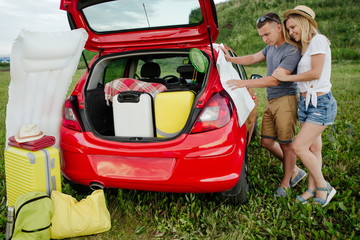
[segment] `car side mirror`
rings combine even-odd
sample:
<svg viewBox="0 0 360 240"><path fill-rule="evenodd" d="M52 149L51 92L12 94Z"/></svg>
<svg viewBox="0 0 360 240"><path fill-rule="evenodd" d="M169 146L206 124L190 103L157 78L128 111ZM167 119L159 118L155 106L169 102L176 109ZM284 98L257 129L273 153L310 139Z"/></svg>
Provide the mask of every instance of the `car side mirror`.
<svg viewBox="0 0 360 240"><path fill-rule="evenodd" d="M257 79L262 78L262 76L258 74L252 74L250 78L251 79Z"/></svg>

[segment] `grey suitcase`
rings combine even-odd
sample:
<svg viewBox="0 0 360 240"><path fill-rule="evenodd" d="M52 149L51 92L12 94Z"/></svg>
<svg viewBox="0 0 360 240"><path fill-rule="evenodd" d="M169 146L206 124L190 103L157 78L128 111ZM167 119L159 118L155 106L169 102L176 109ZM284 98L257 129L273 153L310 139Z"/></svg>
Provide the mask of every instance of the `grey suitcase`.
<svg viewBox="0 0 360 240"><path fill-rule="evenodd" d="M144 92L130 91L121 92L113 97L113 112L114 122L115 136L126 137L154 137L154 122L153 105L153 101L152 96L148 93Z"/></svg>

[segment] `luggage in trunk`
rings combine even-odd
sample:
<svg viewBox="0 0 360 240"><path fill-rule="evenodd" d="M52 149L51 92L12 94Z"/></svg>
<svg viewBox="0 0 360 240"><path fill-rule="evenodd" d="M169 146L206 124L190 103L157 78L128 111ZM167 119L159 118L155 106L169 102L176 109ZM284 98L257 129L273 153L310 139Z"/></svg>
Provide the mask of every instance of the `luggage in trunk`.
<svg viewBox="0 0 360 240"><path fill-rule="evenodd" d="M59 151L56 147L50 147L42 149L38 151L32 151L15 147L8 147L4 152L5 160L6 188L7 190L7 202L8 206L15 205L16 199L23 194L33 191L41 191L50 195L52 190L62 191L61 190L60 156Z"/></svg>
<svg viewBox="0 0 360 240"><path fill-rule="evenodd" d="M157 137L161 137L168 138L176 136L184 127L188 119L195 97L195 93L192 91L173 91L171 92L166 92L158 93L155 98L155 105L154 109L155 113L155 121Z"/></svg>
<svg viewBox="0 0 360 240"><path fill-rule="evenodd" d="M120 93L113 98L113 112L114 120L115 136L128 137L154 137L153 102L152 96L148 93L144 92L130 91Z"/></svg>

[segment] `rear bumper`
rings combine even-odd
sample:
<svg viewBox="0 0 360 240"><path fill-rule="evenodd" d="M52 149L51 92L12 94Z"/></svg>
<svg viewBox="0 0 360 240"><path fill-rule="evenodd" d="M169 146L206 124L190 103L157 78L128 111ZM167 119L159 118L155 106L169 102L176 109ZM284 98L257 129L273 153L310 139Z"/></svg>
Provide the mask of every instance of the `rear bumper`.
<svg viewBox="0 0 360 240"><path fill-rule="evenodd" d="M239 178L245 154L246 142L246 125L240 128L232 121L223 128L207 132L195 134L185 134L174 140L150 143L126 143L109 141L100 139L88 132L79 133L62 127L60 144L62 157L62 171L65 176L72 181L86 185L93 183L99 183L108 188L119 188L167 192L218 192L228 190L236 184Z"/></svg>

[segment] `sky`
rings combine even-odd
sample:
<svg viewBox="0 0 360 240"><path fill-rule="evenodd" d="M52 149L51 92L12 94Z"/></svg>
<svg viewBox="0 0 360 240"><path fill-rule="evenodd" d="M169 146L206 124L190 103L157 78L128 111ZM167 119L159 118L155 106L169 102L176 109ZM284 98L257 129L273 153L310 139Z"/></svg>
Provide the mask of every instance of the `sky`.
<svg viewBox="0 0 360 240"><path fill-rule="evenodd" d="M22 29L30 31L47 32L51 32L66 31L70 29L67 21L66 12L59 9L60 4L60 0L0 0L0 11L2 19L0 22L0 56L10 56L11 48L14 41ZM223 2L228 0L214 0L215 3Z"/></svg>

